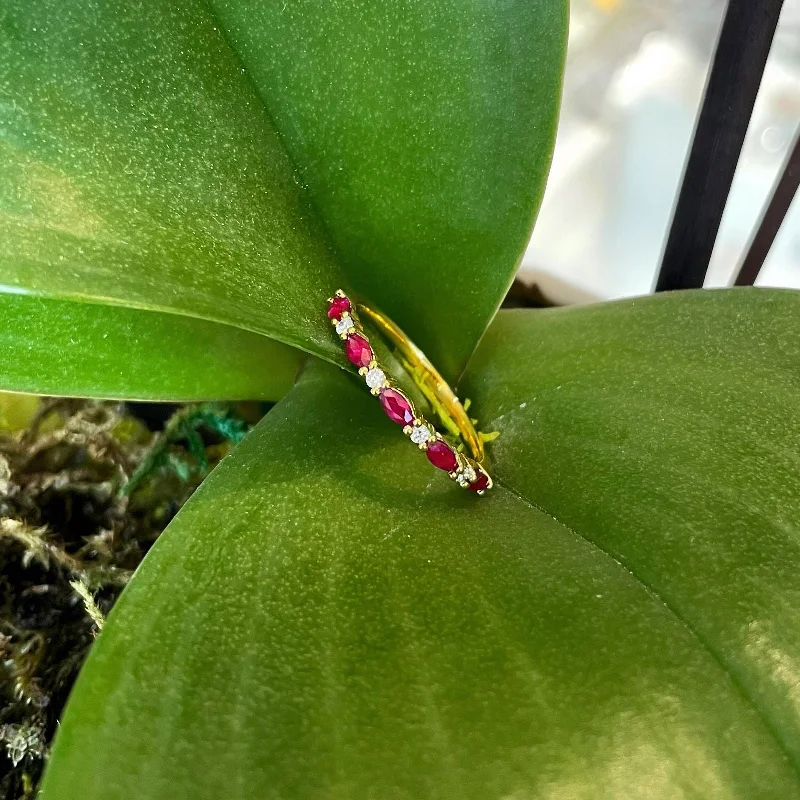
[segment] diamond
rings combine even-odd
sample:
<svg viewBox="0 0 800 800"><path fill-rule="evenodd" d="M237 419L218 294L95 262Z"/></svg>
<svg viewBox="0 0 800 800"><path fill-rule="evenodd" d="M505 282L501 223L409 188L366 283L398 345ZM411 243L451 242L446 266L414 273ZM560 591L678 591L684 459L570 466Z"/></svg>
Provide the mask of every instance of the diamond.
<svg viewBox="0 0 800 800"><path fill-rule="evenodd" d="M347 297L336 296L331 300L328 312L328 317L331 319L337 319L341 317L343 312L350 311L351 307L350 301Z"/></svg>
<svg viewBox="0 0 800 800"><path fill-rule="evenodd" d="M386 377L384 372L380 368L374 367L368 371L365 377L366 382L370 389L375 389L383 387L386 383Z"/></svg>
<svg viewBox="0 0 800 800"><path fill-rule="evenodd" d="M431 437L430 429L425 425L420 425L414 427L410 434L410 438L413 443L420 445L428 441Z"/></svg>
<svg viewBox="0 0 800 800"><path fill-rule="evenodd" d="M466 465L456 478L457 482L463 487L467 487L476 480L477 474L471 465Z"/></svg>
<svg viewBox="0 0 800 800"><path fill-rule="evenodd" d="M458 465L457 459L455 453L451 447L441 440L437 440L429 444L425 452L428 459L434 466L449 473L455 471Z"/></svg>
<svg viewBox="0 0 800 800"><path fill-rule="evenodd" d="M344 334L350 330L354 329L354 323L352 317L348 316L349 317L344 317L338 321L335 327L337 334Z"/></svg>

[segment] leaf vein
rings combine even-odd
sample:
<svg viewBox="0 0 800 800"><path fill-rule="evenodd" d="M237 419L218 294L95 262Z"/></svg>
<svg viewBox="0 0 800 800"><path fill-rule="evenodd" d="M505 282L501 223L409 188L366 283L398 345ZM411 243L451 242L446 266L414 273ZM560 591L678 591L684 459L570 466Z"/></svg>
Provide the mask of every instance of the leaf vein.
<svg viewBox="0 0 800 800"><path fill-rule="evenodd" d="M682 625L725 675L743 700L755 713L777 744L779 750L786 759L800 782L800 766L795 760L791 751L767 711L759 706L754 697L725 659L679 610L671 603L652 585L645 581L615 555L587 536L574 529L549 511L528 498L502 480L495 478L495 483L506 491L531 508L548 516L565 529L610 559L629 575L654 599L660 603Z"/></svg>

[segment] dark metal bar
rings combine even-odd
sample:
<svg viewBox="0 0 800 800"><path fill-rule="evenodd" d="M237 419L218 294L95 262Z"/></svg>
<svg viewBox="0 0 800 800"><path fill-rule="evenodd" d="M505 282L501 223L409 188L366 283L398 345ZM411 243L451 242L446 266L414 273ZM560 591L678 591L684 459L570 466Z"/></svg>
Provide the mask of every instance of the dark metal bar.
<svg viewBox="0 0 800 800"><path fill-rule="evenodd" d="M800 185L800 127L795 141L782 168L782 172L776 183L771 197L763 213L756 232L750 243L748 251L742 263L735 281L735 286L752 286L757 278Z"/></svg>
<svg viewBox="0 0 800 800"><path fill-rule="evenodd" d="M661 265L655 291L702 287L717 235L781 10L783 0L729 0L706 87L705 93Z"/></svg>

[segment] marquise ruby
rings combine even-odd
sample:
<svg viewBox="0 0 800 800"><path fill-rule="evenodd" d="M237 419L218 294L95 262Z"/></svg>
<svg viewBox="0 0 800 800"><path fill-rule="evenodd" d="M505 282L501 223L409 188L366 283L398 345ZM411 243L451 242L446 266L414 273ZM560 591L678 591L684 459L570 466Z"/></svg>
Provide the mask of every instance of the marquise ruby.
<svg viewBox="0 0 800 800"><path fill-rule="evenodd" d="M443 441L439 440L428 444L426 452L429 461L436 467L449 473L457 469L458 464L456 455L452 448Z"/></svg>
<svg viewBox="0 0 800 800"><path fill-rule="evenodd" d="M489 485L489 479L487 474L482 471L478 471L478 476L475 481L469 484L467 488L471 491L477 492L486 490Z"/></svg>
<svg viewBox="0 0 800 800"><path fill-rule="evenodd" d="M345 345L346 355L350 362L359 368L368 366L373 358L373 352L369 344L365 338L358 334L354 333L349 336Z"/></svg>
<svg viewBox="0 0 800 800"><path fill-rule="evenodd" d="M337 319L341 317L343 312L352 310L350 300L346 297L335 296L330 303L330 307L328 311L328 317L331 319Z"/></svg>
<svg viewBox="0 0 800 800"><path fill-rule="evenodd" d="M401 393L393 389L386 389L380 393L380 400L386 414L393 422L403 425L410 425L413 421L414 417L410 403Z"/></svg>

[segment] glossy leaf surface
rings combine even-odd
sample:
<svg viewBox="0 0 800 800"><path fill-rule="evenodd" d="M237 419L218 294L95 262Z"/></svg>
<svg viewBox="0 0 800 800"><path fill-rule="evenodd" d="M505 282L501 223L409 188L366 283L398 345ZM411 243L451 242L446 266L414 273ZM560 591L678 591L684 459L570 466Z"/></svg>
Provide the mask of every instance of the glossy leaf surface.
<svg viewBox="0 0 800 800"><path fill-rule="evenodd" d="M0 293L0 385L7 390L64 396L185 401L223 399L252 399L277 400L290 389L306 354L262 336L233 327L183 316L106 305Z"/></svg>
<svg viewBox="0 0 800 800"><path fill-rule="evenodd" d="M786 460L797 459L799 295L770 292L755 295L722 293L682 298L674 295L594 308L502 315L473 364L468 389L485 426L502 430L494 451L498 487L484 499L466 494L436 472L384 417L377 402L335 368L316 366L201 487L147 557L94 647L65 715L44 787L44 800L140 798L582 798L800 798L791 687L796 651L797 580L793 575L792 522L798 515L797 485L786 479Z"/></svg>
<svg viewBox="0 0 800 800"><path fill-rule="evenodd" d="M339 356L320 311L327 296L343 282L294 177L294 171L259 98L204 3L197 0L151 0L146 3L45 0L6 0L0 8L0 283L51 297L86 297L138 307L166 310L238 325L336 360Z"/></svg>
<svg viewBox="0 0 800 800"><path fill-rule="evenodd" d="M10 0L0 13L0 283L54 297L85 297L203 317L251 329L342 363L318 316L319 305L336 287L347 287L308 202L313 201L352 283L398 317L452 376L458 373L499 303L525 245L542 192L554 134L566 25L564 0L496 4L351 2L322 7L306 2L258 4L217 2L214 15L200 0L92 3L87 0ZM310 192L297 185L295 170ZM268 115L279 125L280 142Z"/></svg>
<svg viewBox="0 0 800 800"><path fill-rule="evenodd" d="M451 379L457 377L507 290L526 245L545 184L555 132L567 28L566 0L428 0L366 0L263 2L259 0L212 0L211 4L259 92L319 212L351 283L391 315Z"/></svg>
<svg viewBox="0 0 800 800"><path fill-rule="evenodd" d="M580 533L627 568L679 617L730 674L773 731L794 765L800 765L800 571L800 337L800 293L778 289L680 293L542 314L502 312L471 365L471 380L465 390L482 413L485 426L503 432L493 449L503 483Z"/></svg>

